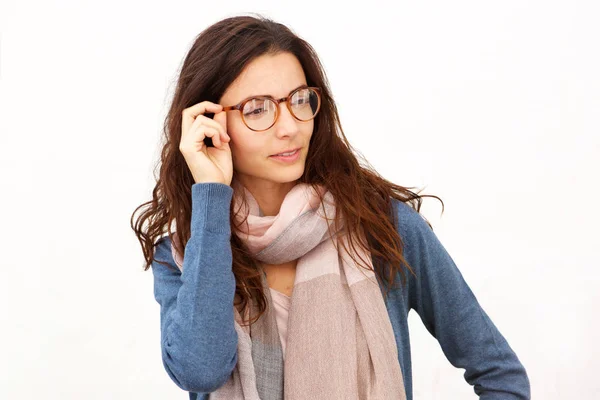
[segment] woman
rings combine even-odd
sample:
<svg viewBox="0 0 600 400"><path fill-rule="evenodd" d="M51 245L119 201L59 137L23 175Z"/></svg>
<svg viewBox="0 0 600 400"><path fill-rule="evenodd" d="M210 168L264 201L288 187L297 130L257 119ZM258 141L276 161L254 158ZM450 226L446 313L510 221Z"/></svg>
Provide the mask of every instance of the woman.
<svg viewBox="0 0 600 400"><path fill-rule="evenodd" d="M168 375L194 399L412 399L411 361L407 317L410 309L415 309L452 364L465 370L465 378L484 399L529 399L529 381L523 365L477 301L453 261L419 212L422 196L385 180L371 169L360 165L346 138L322 67L312 47L284 26L262 17L241 16L224 19L200 33L185 59L165 126L166 141L161 156L160 175L151 200L133 225L146 257L146 269L153 268L155 298L160 305L162 360Z"/></svg>

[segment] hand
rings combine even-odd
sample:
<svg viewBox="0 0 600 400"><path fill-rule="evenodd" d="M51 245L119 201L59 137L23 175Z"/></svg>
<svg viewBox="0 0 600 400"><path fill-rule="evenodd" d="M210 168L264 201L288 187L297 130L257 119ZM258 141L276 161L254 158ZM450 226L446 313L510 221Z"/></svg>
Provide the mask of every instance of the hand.
<svg viewBox="0 0 600 400"><path fill-rule="evenodd" d="M202 183L215 182L230 185L232 180L233 170L231 151L229 146L230 138L226 131L226 112L222 111L222 106L208 101L204 101L182 110L182 133L179 147L196 183ZM211 137L214 147L207 147L204 142L204 137ZM206 112L215 112L214 120L202 115Z"/></svg>

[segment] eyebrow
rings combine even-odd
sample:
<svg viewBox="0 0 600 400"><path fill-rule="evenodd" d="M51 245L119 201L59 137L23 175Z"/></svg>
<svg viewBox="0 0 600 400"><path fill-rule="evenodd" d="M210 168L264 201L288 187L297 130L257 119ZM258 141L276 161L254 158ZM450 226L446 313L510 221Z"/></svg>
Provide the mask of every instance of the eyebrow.
<svg viewBox="0 0 600 400"><path fill-rule="evenodd" d="M239 104L242 102L253 98L260 97L266 97L275 99L275 97L268 94L264 94L260 95L255 95L249 96L245 98L237 103L235 104ZM300 88L304 88L308 87L308 84L302 84L297 87L289 91L288 95Z"/></svg>

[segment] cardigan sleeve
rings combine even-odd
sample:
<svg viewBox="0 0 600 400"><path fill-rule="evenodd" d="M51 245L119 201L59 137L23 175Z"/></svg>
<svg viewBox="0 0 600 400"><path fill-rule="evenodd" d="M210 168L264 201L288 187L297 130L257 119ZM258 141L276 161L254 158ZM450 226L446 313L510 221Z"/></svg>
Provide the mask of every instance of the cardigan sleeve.
<svg viewBox="0 0 600 400"><path fill-rule="evenodd" d="M399 232L404 242L404 257L413 269L416 277L409 273L409 307L414 309L419 315L426 328L438 341L446 357L453 366L465 369L464 378L474 389L479 398L487 400L519 400L530 399L530 383L524 367L506 340L480 305L451 257L422 216L407 204L397 201L397 211Z"/></svg>
<svg viewBox="0 0 600 400"><path fill-rule="evenodd" d="M172 255L170 238L164 237L157 242L152 267L154 282L154 296L160 307L161 352L164 367L169 376L181 389L191 392L190 398L196 398L195 392L201 394L212 392L224 384L231 374L237 362L237 334L234 327L233 302L235 291L235 278L232 271L232 257L230 239L230 204L233 190L228 186L218 183L197 183L192 186L191 236L185 247L182 273L177 267ZM161 265L157 260L168 263Z"/></svg>

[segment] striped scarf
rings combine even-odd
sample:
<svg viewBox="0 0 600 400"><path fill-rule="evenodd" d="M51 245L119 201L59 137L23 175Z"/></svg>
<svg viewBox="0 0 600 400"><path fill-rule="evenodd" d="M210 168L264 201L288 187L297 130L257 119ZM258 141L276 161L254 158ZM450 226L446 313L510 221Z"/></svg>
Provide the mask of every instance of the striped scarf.
<svg viewBox="0 0 600 400"><path fill-rule="evenodd" d="M264 291L268 301L267 311L250 327L242 325L241 315L234 305L235 327L238 337L238 362L227 382L209 396L211 400L294 400L314 399L341 400L405 400L406 396L393 329L374 272L358 267L341 244L350 249L348 240L342 229L330 237L329 231L335 214L335 203L331 194L319 186L324 198L322 204L310 185L299 183L287 194L277 216L263 216L257 202L247 189L234 181L234 208L238 221L247 216L247 223L242 225L243 232L236 232L257 260L269 264L280 264L298 259L289 315L285 358L284 359L271 296L264 272L262 278ZM370 252L357 246L358 258L372 267ZM177 265L182 269L183 259L173 246L173 254ZM247 207L241 213L241 195L245 196ZM251 304L245 315L256 312L256 306Z"/></svg>

